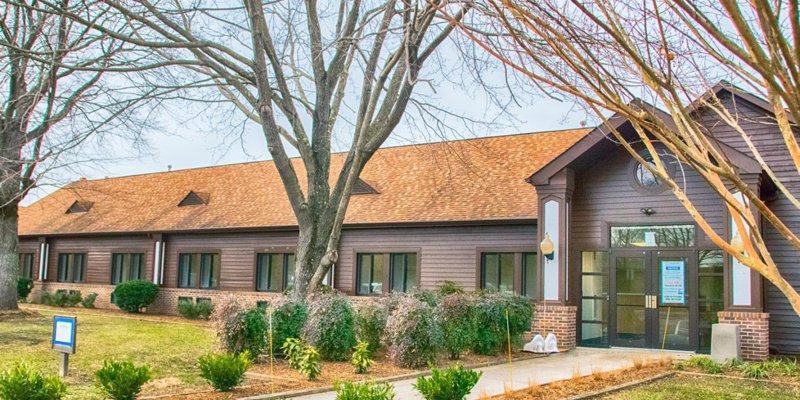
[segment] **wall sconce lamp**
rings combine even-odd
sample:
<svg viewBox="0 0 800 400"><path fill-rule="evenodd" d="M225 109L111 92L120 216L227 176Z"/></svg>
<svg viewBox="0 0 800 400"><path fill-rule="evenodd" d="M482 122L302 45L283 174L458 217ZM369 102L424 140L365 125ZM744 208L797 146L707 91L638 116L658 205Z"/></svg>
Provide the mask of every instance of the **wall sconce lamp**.
<svg viewBox="0 0 800 400"><path fill-rule="evenodd" d="M641 208L640 211L643 214L649 216L655 214L656 211L652 208L648 208L650 207L646 208Z"/></svg>
<svg viewBox="0 0 800 400"><path fill-rule="evenodd" d="M744 243L742 237L737 233L739 232L735 233L731 240L730 244L734 249L737 253L744 253L745 249Z"/></svg>
<svg viewBox="0 0 800 400"><path fill-rule="evenodd" d="M549 235L549 233L546 233L544 238L540 244L540 249L546 260L551 261L554 259L554 244Z"/></svg>

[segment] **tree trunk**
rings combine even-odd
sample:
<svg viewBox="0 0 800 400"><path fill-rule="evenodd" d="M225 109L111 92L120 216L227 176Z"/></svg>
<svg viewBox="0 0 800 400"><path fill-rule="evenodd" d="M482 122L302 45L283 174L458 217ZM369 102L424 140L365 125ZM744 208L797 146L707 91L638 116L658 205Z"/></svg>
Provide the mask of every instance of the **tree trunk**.
<svg viewBox="0 0 800 400"><path fill-rule="evenodd" d="M18 308L17 299L17 283L19 258L18 253L18 206L17 201L11 201L5 206L0 208L0 311L11 310L15 310Z"/></svg>
<svg viewBox="0 0 800 400"><path fill-rule="evenodd" d="M329 230L316 224L309 226L300 226L298 241L296 250L295 275L294 285L292 289L292 298L298 301L303 301L310 297L319 287L322 282L314 282L313 278L317 270L322 269L327 272L331 265L326 258L326 246L328 242Z"/></svg>

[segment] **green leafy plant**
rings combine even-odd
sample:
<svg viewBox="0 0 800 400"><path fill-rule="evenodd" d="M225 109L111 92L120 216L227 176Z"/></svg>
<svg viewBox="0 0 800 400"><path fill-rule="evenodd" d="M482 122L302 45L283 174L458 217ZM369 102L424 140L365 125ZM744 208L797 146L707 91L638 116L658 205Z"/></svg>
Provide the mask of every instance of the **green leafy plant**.
<svg viewBox="0 0 800 400"><path fill-rule="evenodd" d="M180 301L178 305L178 314L186 318L194 320L199 319L208 320L213 312L213 304L209 301L200 301L196 302L188 301Z"/></svg>
<svg viewBox="0 0 800 400"><path fill-rule="evenodd" d="M442 340L441 328L435 316L434 309L427 304L410 296L406 296L398 304L390 316L386 327L385 338L389 346L389 355L396 365L408 368L414 368L423 366L435 360L441 348Z"/></svg>
<svg viewBox="0 0 800 400"><path fill-rule="evenodd" d="M297 370L309 380L315 380L320 375L322 370L320 354L317 349L312 346L306 346L302 352Z"/></svg>
<svg viewBox="0 0 800 400"><path fill-rule="evenodd" d="M371 354L369 348L369 342L361 341L356 344L351 360L353 366L356 373L361 374L366 373L373 364L373 360L370 358Z"/></svg>
<svg viewBox="0 0 800 400"><path fill-rule="evenodd" d="M213 305L211 301L200 301L196 303L195 308L198 319L209 320L213 312Z"/></svg>
<svg viewBox="0 0 800 400"><path fill-rule="evenodd" d="M211 322L220 344L227 352L238 354L247 351L255 358L269 348L267 320L263 309L257 307L246 308L234 294L217 299L213 308Z"/></svg>
<svg viewBox="0 0 800 400"><path fill-rule="evenodd" d="M769 377L769 371L768 366L763 363L746 363L741 369L744 376L748 378L757 379L765 379Z"/></svg>
<svg viewBox="0 0 800 400"><path fill-rule="evenodd" d="M368 342L370 352L375 352L379 350L381 346L381 340L386 326L388 315L388 308L380 302L375 300L371 300L358 305L355 316L356 318L356 334L357 340Z"/></svg>
<svg viewBox="0 0 800 400"><path fill-rule="evenodd" d="M693 356L686 360L678 363L677 366L678 369L698 369L706 373L711 374L718 374L724 372L724 366L716 362L709 357L697 356Z"/></svg>
<svg viewBox="0 0 800 400"><path fill-rule="evenodd" d="M72 291L68 292L64 290L59 290L54 293L43 291L41 297L42 304L57 307L73 307L82 302L81 292L77 291Z"/></svg>
<svg viewBox="0 0 800 400"><path fill-rule="evenodd" d="M483 355L496 355L505 349L507 345L506 332L506 311L508 311L508 325L511 337L512 345L519 346L522 342L522 334L530 329L533 313L530 301L523 297L509 292L481 291L474 295L474 316L480 323L476 326L472 349L475 353Z"/></svg>
<svg viewBox="0 0 800 400"><path fill-rule="evenodd" d="M800 371L796 360L782 359L771 359L763 362L764 367L771 373L789 376L796 376Z"/></svg>
<svg viewBox="0 0 800 400"><path fill-rule="evenodd" d="M95 308L95 302L99 294L95 293L91 293L81 300L81 305L85 308L91 309Z"/></svg>
<svg viewBox="0 0 800 400"><path fill-rule="evenodd" d="M65 299L65 301L64 306L69 307L74 307L81 303L83 299L80 291L70 291L66 294Z"/></svg>
<svg viewBox="0 0 800 400"><path fill-rule="evenodd" d="M337 292L323 294L316 294L309 306L309 315L301 336L311 345L317 348L323 360L330 361L342 361L347 359L352 348L356 343L355 316L349 298Z"/></svg>
<svg viewBox="0 0 800 400"><path fill-rule="evenodd" d="M17 281L17 296L20 301L25 301L32 290L34 286L34 282L32 279L24 277L19 277Z"/></svg>
<svg viewBox="0 0 800 400"><path fill-rule="evenodd" d="M241 383L244 379L245 374L252 362L252 358L249 352L246 351L240 354L210 354L200 357L198 362L201 372L201 376L209 382L215 390L224 392L228 392L232 390Z"/></svg>
<svg viewBox="0 0 800 400"><path fill-rule="evenodd" d="M446 280L440 283L438 289L438 293L440 297L443 297L452 294L457 294L464 293L464 289L456 283L452 281Z"/></svg>
<svg viewBox="0 0 800 400"><path fill-rule="evenodd" d="M460 364L456 364L445 369L432 368L430 378L419 377L413 387L419 391L426 400L462 400L467 396L478 381L482 373L471 370L465 369Z"/></svg>
<svg viewBox="0 0 800 400"><path fill-rule="evenodd" d="M0 400L17 400L21 399L30 400L60 400L66 395L67 389L66 385L58 378L45 376L39 372L31 370L25 363L17 365L11 369L0 373Z"/></svg>
<svg viewBox="0 0 800 400"><path fill-rule="evenodd" d="M304 303L295 301L286 296L282 296L270 303L272 306L272 324L273 328L272 339L274 344L273 347L275 353L279 353L279 347L289 338L297 338L301 336L303 328L308 317L308 308Z"/></svg>
<svg viewBox="0 0 800 400"><path fill-rule="evenodd" d="M132 400L136 399L142 387L151 377L151 373L149 368L145 366L137 367L132 363L128 361L119 361L105 360L102 368L96 371L95 375L97 384L102 391L110 398L116 400Z"/></svg>
<svg viewBox="0 0 800 400"><path fill-rule="evenodd" d="M300 364L300 360L304 350L305 346L300 338L288 338L281 347L282 352L290 367L294 369L298 369Z"/></svg>
<svg viewBox="0 0 800 400"><path fill-rule="evenodd" d="M395 397L393 386L388 383L362 382L358 383L348 382L340 382L334 382L334 389L337 395L336 400L393 400Z"/></svg>
<svg viewBox="0 0 800 400"><path fill-rule="evenodd" d="M444 348L448 355L452 359L458 359L466 351L467 351L474 340L477 325L474 314L472 296L462 293L454 293L442 297L437 305L436 312L439 318L442 328Z"/></svg>
<svg viewBox="0 0 800 400"><path fill-rule="evenodd" d="M115 300L115 304L121 309L131 313L137 313L154 302L158 293L158 286L151 282L142 280L134 280L118 284L115 288L112 294Z"/></svg>

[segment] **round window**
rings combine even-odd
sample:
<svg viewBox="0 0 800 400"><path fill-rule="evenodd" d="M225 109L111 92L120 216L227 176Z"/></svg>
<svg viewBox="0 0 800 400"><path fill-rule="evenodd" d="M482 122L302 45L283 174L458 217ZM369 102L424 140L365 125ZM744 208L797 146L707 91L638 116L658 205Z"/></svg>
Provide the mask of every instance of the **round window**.
<svg viewBox="0 0 800 400"><path fill-rule="evenodd" d="M637 183L644 188L649 189L654 189L660 187L662 183L652 172L641 163L637 163L635 169L635 178ZM648 155L643 158L649 166L654 169L656 168L656 164L653 161L651 156Z"/></svg>

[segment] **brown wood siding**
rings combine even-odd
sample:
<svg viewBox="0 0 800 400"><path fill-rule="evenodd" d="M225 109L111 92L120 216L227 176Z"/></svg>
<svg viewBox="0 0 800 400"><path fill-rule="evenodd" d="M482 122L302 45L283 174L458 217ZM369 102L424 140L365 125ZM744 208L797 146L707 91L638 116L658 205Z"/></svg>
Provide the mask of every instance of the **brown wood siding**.
<svg viewBox="0 0 800 400"><path fill-rule="evenodd" d="M229 234L218 234L172 235L165 236L166 244L164 287L173 288L177 287L178 259L180 253L203 252L220 252L220 290L255 291L255 256L257 252L265 252L282 251L296 246L297 237L296 233L231 233Z"/></svg>
<svg viewBox="0 0 800 400"><path fill-rule="evenodd" d="M113 253L128 252L145 252L145 280L152 280L153 272L153 240L143 236L70 238L52 238L47 240L50 245L48 261L48 282L57 282L58 264L58 253L86 253L84 283L91 284L111 284L111 259Z"/></svg>
<svg viewBox="0 0 800 400"><path fill-rule="evenodd" d="M506 250L516 251L522 248L537 252L536 225L519 225L517 226L466 227L416 228L353 230L344 232L341 240L339 259L335 274L335 284L337 288L352 294L354 286L354 256L356 252L384 251L386 249L418 251L420 258L420 286L425 289L432 289L438 286L441 281L450 280L471 291L476 288L476 269L479 249Z"/></svg>

